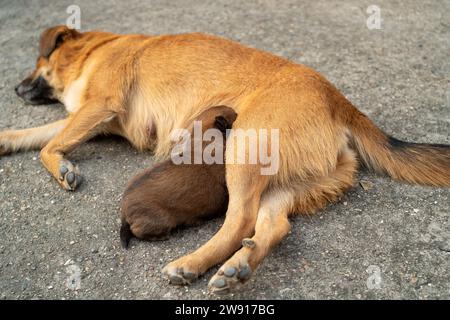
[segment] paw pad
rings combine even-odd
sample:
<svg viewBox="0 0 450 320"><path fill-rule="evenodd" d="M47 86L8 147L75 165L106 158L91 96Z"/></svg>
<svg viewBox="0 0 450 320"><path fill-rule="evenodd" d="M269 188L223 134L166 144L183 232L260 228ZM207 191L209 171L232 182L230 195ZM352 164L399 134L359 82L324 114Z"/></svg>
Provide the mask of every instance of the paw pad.
<svg viewBox="0 0 450 320"><path fill-rule="evenodd" d="M217 273L211 280L209 284L209 289L211 293L224 295L228 293L234 288L240 284L244 283L250 279L252 274L252 271L249 265L246 263L239 266L240 267L228 266L222 267Z"/></svg>
<svg viewBox="0 0 450 320"><path fill-rule="evenodd" d="M242 240L242 244L243 246L248 248L253 249L256 247L256 244L254 240L247 238L246 238Z"/></svg>
<svg viewBox="0 0 450 320"><path fill-rule="evenodd" d="M59 181L63 188L67 190L71 191L75 190L78 185L79 185L81 181L81 177L79 174L78 168L73 165L70 161L66 160L62 160L60 163L59 170L60 175L59 177Z"/></svg>

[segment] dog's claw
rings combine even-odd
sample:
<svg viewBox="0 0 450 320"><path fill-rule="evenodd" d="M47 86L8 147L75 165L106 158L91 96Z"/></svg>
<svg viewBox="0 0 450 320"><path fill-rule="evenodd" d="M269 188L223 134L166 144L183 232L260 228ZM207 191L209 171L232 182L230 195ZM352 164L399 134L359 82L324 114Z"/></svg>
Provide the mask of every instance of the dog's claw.
<svg viewBox="0 0 450 320"><path fill-rule="evenodd" d="M169 275L169 280L171 284L176 285L182 285L186 284L186 282L184 278L178 275Z"/></svg>
<svg viewBox="0 0 450 320"><path fill-rule="evenodd" d="M195 273L191 272L186 272L184 273L183 274L185 279L189 280L190 281L198 277L197 276Z"/></svg>

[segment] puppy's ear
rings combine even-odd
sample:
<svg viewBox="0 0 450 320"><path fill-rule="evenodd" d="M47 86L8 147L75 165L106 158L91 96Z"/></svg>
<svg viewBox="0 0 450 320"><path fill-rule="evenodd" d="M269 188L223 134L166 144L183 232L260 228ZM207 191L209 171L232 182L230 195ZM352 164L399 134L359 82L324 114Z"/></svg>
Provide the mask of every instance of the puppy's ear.
<svg viewBox="0 0 450 320"><path fill-rule="evenodd" d="M226 129L231 129L231 124L222 116L218 116L215 118L214 127L216 128L222 132L224 134L226 133Z"/></svg>
<svg viewBox="0 0 450 320"><path fill-rule="evenodd" d="M39 55L47 59L48 59L54 50L58 48L63 42L69 39L73 39L78 37L82 34L74 29L70 29L64 25L59 25L61 26L56 26L48 29L41 34L39 46Z"/></svg>

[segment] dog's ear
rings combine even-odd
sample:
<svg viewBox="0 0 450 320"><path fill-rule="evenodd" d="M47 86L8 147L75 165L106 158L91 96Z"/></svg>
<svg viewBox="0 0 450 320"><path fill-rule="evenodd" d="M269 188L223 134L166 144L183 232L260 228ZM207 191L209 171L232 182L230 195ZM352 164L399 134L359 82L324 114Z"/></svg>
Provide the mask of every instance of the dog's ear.
<svg viewBox="0 0 450 320"><path fill-rule="evenodd" d="M41 34L39 46L39 55L47 59L48 59L54 50L58 48L63 42L69 39L78 38L81 34L77 30L71 29L64 25L59 25L61 26L56 26L48 29Z"/></svg>

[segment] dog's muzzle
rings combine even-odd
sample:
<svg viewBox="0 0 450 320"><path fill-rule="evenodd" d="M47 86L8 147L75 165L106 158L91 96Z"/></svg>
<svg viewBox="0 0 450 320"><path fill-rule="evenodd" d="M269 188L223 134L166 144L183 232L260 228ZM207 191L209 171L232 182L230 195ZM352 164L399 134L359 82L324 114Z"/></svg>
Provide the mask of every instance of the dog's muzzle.
<svg viewBox="0 0 450 320"><path fill-rule="evenodd" d="M41 75L35 79L27 78L14 88L17 95L23 99L26 103L34 105L39 105L55 103L58 101L53 97L53 89Z"/></svg>

